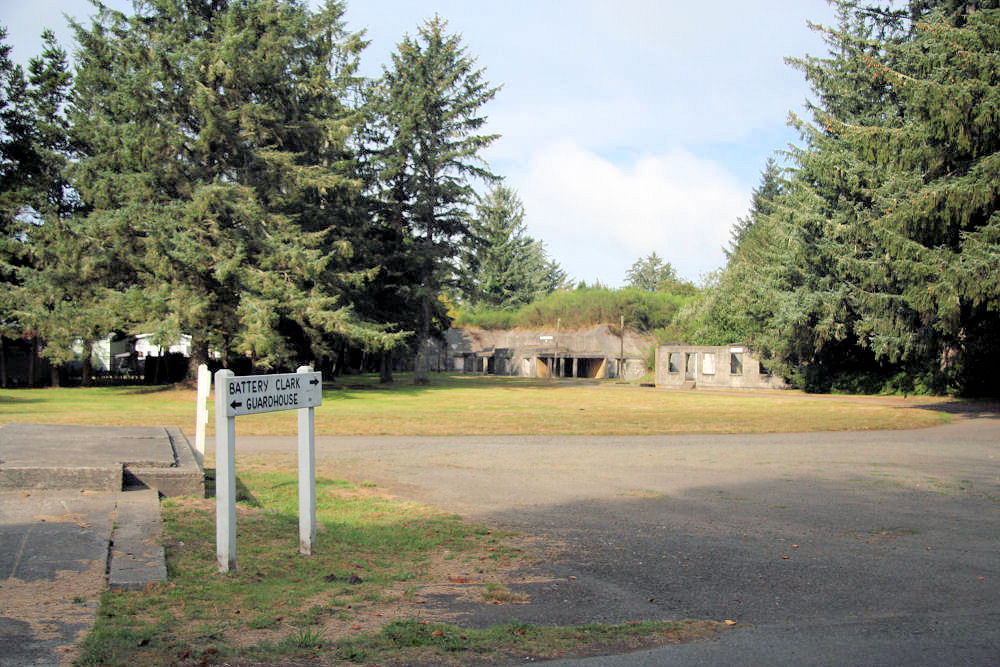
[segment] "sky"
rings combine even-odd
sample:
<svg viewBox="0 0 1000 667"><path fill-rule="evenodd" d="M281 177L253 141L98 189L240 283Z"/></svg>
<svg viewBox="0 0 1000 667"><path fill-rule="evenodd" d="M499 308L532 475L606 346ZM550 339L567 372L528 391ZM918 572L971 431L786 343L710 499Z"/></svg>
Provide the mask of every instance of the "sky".
<svg viewBox="0 0 1000 667"><path fill-rule="evenodd" d="M437 13L484 70L485 80L502 88L483 110L489 121L485 131L502 135L483 155L490 169L518 193L524 205L527 234L544 242L549 255L576 281L621 287L633 262L654 252L674 267L682 278L697 282L706 274L723 266L731 227L746 211L767 159L800 139L787 124L789 112L803 113L810 91L801 73L785 64L784 57L827 54L821 35L809 29L806 22L832 24L835 13L825 0L721 0L708 4L674 0L347 0L345 17L350 30L365 30L370 44L362 56L362 74L378 76L398 43ZM49 26L70 54L74 47L64 14L86 23L93 10L87 0L0 0L0 23L7 26L14 59L23 63L40 52L39 33ZM106 0L107 5L128 10L131 0Z"/></svg>

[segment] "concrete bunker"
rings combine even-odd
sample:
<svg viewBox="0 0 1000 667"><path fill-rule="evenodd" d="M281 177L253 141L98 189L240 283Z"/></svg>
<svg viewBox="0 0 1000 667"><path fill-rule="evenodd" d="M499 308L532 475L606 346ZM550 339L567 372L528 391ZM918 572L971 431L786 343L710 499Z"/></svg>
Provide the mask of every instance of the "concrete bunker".
<svg viewBox="0 0 1000 667"><path fill-rule="evenodd" d="M454 371L541 378L565 378L598 379L612 378L639 379L647 372L646 359L653 344L651 339L632 331L619 332L605 324L582 331L548 330L515 330L451 329L446 334L448 353L452 360L449 365Z"/></svg>
<svg viewBox="0 0 1000 667"><path fill-rule="evenodd" d="M655 382L658 387L688 387L747 389L783 389L788 387L784 380L771 374L758 357L744 345L736 344L721 346L698 346L679 344L659 345L656 350Z"/></svg>

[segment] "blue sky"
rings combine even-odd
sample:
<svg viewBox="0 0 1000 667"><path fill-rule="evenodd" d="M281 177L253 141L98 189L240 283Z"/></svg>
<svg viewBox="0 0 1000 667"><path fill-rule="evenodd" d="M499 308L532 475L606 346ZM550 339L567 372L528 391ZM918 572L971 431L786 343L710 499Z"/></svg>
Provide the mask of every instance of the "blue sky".
<svg viewBox="0 0 1000 667"><path fill-rule="evenodd" d="M766 158L799 138L786 124L789 111L801 112L810 90L800 73L784 64L783 57L826 54L820 35L808 29L807 21L831 24L834 12L824 0L719 0L708 5L676 0L348 0L346 16L350 30L365 29L371 42L362 59L363 74L378 75L398 41L436 13L446 20L493 83L503 88L485 110L491 131L504 135L484 154L491 168L519 193L525 205L528 234L545 242L550 254L575 279L619 287L633 261L654 251L675 266L681 276L692 280L723 265L730 227L745 212ZM51 26L69 52L73 49L63 13L84 21L92 12L87 0L0 0L0 22L7 26L15 60L23 62L38 53L41 28ZM130 0L109 0L106 4L127 10Z"/></svg>

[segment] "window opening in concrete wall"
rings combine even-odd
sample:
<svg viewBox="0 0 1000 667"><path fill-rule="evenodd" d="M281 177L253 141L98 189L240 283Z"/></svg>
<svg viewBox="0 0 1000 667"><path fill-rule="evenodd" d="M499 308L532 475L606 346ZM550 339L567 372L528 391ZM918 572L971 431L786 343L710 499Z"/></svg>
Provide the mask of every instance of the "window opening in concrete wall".
<svg viewBox="0 0 1000 667"><path fill-rule="evenodd" d="M670 352L668 359L668 372L673 373L679 373L681 369L682 360L681 353L677 352Z"/></svg>
<svg viewBox="0 0 1000 667"><path fill-rule="evenodd" d="M702 365L702 373L706 375L714 375L716 371L715 368L715 354L711 353L706 353L702 355L703 360Z"/></svg>
<svg viewBox="0 0 1000 667"><path fill-rule="evenodd" d="M697 370L697 353L687 353L685 362L685 379L689 380L693 380L696 378Z"/></svg>
<svg viewBox="0 0 1000 667"><path fill-rule="evenodd" d="M743 375L743 352L731 352L730 357L730 373L734 375Z"/></svg>

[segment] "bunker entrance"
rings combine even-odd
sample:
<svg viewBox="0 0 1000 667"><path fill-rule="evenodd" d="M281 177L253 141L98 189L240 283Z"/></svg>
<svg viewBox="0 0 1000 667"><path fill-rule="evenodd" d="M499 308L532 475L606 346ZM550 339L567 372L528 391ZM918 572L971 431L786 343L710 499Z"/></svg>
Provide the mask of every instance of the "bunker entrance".
<svg viewBox="0 0 1000 667"><path fill-rule="evenodd" d="M576 371L575 377L596 379L597 378L604 378L606 362L604 358L578 358L573 360Z"/></svg>
<svg viewBox="0 0 1000 667"><path fill-rule="evenodd" d="M604 357L571 357L539 356L537 360L537 377L543 378L554 377L599 379L606 377L607 361Z"/></svg>

